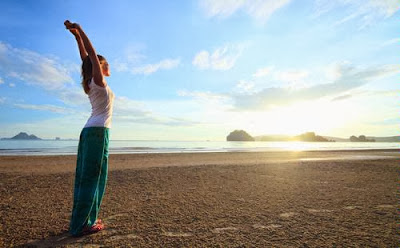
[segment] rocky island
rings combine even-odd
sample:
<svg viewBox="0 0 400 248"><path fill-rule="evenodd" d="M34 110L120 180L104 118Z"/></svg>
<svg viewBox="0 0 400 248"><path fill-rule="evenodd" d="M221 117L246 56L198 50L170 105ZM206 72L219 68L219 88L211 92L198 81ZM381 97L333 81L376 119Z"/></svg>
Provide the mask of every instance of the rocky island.
<svg viewBox="0 0 400 248"><path fill-rule="evenodd" d="M368 139L365 135L361 135L358 137L357 137L353 135L354 136L352 136L348 139L352 142L375 142L375 139Z"/></svg>
<svg viewBox="0 0 400 248"><path fill-rule="evenodd" d="M228 135L226 139L228 141L255 141L255 139L245 131L243 130L235 130Z"/></svg>
<svg viewBox="0 0 400 248"><path fill-rule="evenodd" d="M33 135L28 135L28 134L24 132L20 132L20 133L11 138L2 138L2 140L40 140L42 139L38 137L32 134Z"/></svg>

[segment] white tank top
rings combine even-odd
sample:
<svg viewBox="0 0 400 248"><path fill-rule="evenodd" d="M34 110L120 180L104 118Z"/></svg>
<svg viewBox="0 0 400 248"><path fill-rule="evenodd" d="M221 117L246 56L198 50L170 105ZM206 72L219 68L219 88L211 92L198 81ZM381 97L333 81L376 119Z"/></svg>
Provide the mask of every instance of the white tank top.
<svg viewBox="0 0 400 248"><path fill-rule="evenodd" d="M92 79L89 84L90 91L88 95L92 108L92 113L85 126L86 127L104 127L111 128L111 123L113 108L113 103L115 97L109 86L103 87L96 85Z"/></svg>

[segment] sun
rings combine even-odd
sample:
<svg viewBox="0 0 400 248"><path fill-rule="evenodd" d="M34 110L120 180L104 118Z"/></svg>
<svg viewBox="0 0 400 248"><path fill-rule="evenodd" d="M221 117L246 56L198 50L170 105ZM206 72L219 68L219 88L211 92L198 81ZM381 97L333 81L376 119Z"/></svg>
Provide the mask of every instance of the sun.
<svg viewBox="0 0 400 248"><path fill-rule="evenodd" d="M339 128L355 118L353 113L346 108L346 104L323 100L306 102L285 107L279 107L266 111L255 113L257 121L252 122L250 128L255 135L269 134L297 135L306 132L314 132L318 134L329 134L331 130Z"/></svg>

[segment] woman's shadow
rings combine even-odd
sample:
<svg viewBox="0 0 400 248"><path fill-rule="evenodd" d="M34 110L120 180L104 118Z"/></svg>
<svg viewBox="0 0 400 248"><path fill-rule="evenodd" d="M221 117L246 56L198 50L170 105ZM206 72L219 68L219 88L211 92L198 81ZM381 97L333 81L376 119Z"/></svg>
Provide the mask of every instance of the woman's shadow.
<svg viewBox="0 0 400 248"><path fill-rule="evenodd" d="M48 237L45 239L32 241L17 247L36 247L40 248L51 247L62 247L73 244L81 244L82 246L82 241L84 240L85 236L78 237L74 237L70 235L68 231L65 231L60 234L53 236Z"/></svg>

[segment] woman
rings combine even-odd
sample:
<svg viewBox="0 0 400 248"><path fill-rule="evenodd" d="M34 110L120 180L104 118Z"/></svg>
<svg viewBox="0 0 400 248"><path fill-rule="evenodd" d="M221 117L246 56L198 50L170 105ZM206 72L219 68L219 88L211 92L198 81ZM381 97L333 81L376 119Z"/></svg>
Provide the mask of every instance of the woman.
<svg viewBox="0 0 400 248"><path fill-rule="evenodd" d="M109 132L111 125L114 95L104 79L105 76L109 76L110 72L108 64L104 57L97 55L95 50L87 36L78 23L72 23L67 20L64 24L69 31L75 36L82 61L82 85L85 92L89 97L92 108L92 113L81 133L78 149L77 163L75 180L74 199L70 228L70 233L74 236L78 236L97 232L103 230L104 226L101 220L97 219L107 180L108 164L108 154Z"/></svg>

